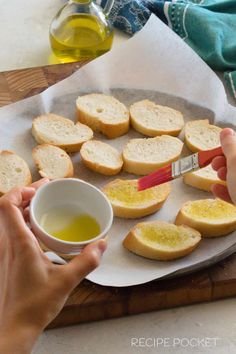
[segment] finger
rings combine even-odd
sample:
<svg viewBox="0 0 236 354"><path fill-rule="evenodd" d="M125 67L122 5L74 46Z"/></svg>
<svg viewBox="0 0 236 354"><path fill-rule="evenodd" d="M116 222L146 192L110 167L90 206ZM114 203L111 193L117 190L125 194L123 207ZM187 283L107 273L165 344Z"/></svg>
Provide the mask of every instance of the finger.
<svg viewBox="0 0 236 354"><path fill-rule="evenodd" d="M31 187L37 190L38 188L45 184L49 182L49 179L47 178L43 178L31 184L30 187Z"/></svg>
<svg viewBox="0 0 236 354"><path fill-rule="evenodd" d="M79 284L82 279L96 268L97 268L100 263L101 258L106 249L107 245L106 240L103 239L92 243L85 247L81 254L73 258L68 264L63 267L66 271L68 276L71 281L72 287L73 288Z"/></svg>
<svg viewBox="0 0 236 354"><path fill-rule="evenodd" d="M215 158L214 158L211 165L212 165L212 168L216 171L220 168L226 166L226 160L225 156L219 156Z"/></svg>
<svg viewBox="0 0 236 354"><path fill-rule="evenodd" d="M8 201L12 204L19 208L23 206L25 203L29 202L34 195L35 193L35 189L31 187L23 187L21 188L15 188L13 189L9 192L4 195L1 199L4 199Z"/></svg>
<svg viewBox="0 0 236 354"><path fill-rule="evenodd" d="M30 203L31 199L27 200L26 200L22 202L22 207L24 210L27 206L28 208L28 206Z"/></svg>
<svg viewBox="0 0 236 354"><path fill-rule="evenodd" d="M233 203L232 202L232 201L229 194L227 187L223 185L219 184L214 184L211 186L211 190L215 197L219 198L227 202Z"/></svg>
<svg viewBox="0 0 236 354"><path fill-rule="evenodd" d="M0 214L1 220L3 224L3 229L10 238L14 239L13 246L19 248L21 243L23 246L25 242L31 242L35 237L28 227L23 216L23 209L21 205L25 199L29 199L35 192L34 188L25 187L23 188L18 188L14 189L5 195L0 199Z"/></svg>
<svg viewBox="0 0 236 354"><path fill-rule="evenodd" d="M25 220L25 222L29 222L30 218L30 216L29 207L28 207L24 209L23 212L23 216Z"/></svg>
<svg viewBox="0 0 236 354"><path fill-rule="evenodd" d="M49 181L47 178L44 178L40 180L31 184L29 187L21 188L22 197L22 201L21 206L24 208L26 208L29 204L31 200L35 193L35 189L36 190L41 186ZM19 189L18 188L10 191L10 197L8 193L3 197L7 197L9 201L11 201L13 200L13 204L17 206L18 200L17 204L12 198L12 197L14 193L14 199L19 197L19 194L17 197L16 193L19 193ZM30 193L29 191L30 189Z"/></svg>
<svg viewBox="0 0 236 354"><path fill-rule="evenodd" d="M227 164L231 164L232 161L234 161L236 154L236 136L235 132L231 129L230 128L227 128L223 129L220 135L220 138L223 152L227 160Z"/></svg>
<svg viewBox="0 0 236 354"><path fill-rule="evenodd" d="M226 181L227 175L227 169L226 167L222 167L218 169L217 174L220 179L224 181Z"/></svg>

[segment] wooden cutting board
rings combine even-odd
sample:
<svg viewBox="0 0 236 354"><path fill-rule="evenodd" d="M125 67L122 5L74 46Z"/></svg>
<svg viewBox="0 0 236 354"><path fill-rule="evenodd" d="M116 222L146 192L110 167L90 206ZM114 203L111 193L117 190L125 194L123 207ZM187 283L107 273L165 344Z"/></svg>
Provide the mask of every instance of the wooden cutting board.
<svg viewBox="0 0 236 354"><path fill-rule="evenodd" d="M233 255L216 265L209 268L190 275L184 276L174 279L155 281L142 285L124 288L108 287L104 287L97 285L85 280L72 293L61 312L57 317L49 326L51 328L91 321L99 320L170 308L178 306L210 301L230 297L236 295L236 255ZM55 65L0 73L0 106L3 106L38 93L60 80L70 75L83 64L73 63L71 64Z"/></svg>

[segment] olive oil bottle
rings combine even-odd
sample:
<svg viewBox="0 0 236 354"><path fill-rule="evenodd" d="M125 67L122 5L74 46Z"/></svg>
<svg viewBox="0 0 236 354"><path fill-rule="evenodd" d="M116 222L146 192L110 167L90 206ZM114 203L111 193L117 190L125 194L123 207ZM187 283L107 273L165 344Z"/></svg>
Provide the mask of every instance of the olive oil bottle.
<svg viewBox="0 0 236 354"><path fill-rule="evenodd" d="M50 41L52 50L61 63L86 60L92 59L110 50L113 40L113 30L105 14L101 8L91 0L70 0L58 13L55 18L54 18L50 27Z"/></svg>

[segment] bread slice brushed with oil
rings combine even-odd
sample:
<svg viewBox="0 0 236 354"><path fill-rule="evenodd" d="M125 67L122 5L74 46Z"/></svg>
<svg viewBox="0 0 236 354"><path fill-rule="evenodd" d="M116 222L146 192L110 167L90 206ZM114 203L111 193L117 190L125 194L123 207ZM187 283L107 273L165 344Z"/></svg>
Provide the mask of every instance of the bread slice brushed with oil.
<svg viewBox="0 0 236 354"><path fill-rule="evenodd" d="M199 232L187 226L178 226L162 221L151 221L137 224L129 233L123 241L123 246L130 251L140 256L154 260L169 261L183 257L191 253L198 245L201 240L201 236Z"/></svg>
<svg viewBox="0 0 236 354"><path fill-rule="evenodd" d="M137 187L137 180L125 180L117 179L107 184L103 189L103 192L106 194L112 205L115 216L130 219L138 218L146 216L152 214L156 212L161 208L168 197L171 190L169 182L161 185L151 188L144 191L138 192Z"/></svg>
<svg viewBox="0 0 236 354"><path fill-rule="evenodd" d="M226 235L236 230L236 207L232 204L231 204L219 199L204 199L202 200L198 200L186 202L182 207L179 212L176 218L175 223L177 225L186 225L193 228L197 230L201 233L202 237L214 237Z"/></svg>

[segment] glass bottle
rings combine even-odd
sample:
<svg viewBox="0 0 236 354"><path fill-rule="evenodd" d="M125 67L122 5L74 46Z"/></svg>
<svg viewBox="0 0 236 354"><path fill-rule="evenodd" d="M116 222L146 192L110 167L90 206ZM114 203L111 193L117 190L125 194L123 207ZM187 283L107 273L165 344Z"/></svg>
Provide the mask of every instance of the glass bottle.
<svg viewBox="0 0 236 354"><path fill-rule="evenodd" d="M108 14L112 6L114 1L108 1L106 8L104 10L92 0L69 0L68 3L61 8L52 21L50 28L50 40L52 50L61 63L87 60L92 59L110 50L113 40L113 30L108 19Z"/></svg>

